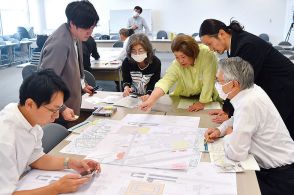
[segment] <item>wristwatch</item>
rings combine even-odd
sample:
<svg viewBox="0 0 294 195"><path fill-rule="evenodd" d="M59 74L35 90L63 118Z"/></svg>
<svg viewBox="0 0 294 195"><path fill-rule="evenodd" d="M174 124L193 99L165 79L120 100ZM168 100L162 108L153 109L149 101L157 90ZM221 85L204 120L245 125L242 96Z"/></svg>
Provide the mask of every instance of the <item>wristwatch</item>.
<svg viewBox="0 0 294 195"><path fill-rule="evenodd" d="M69 169L69 157L66 157L64 161L64 169Z"/></svg>

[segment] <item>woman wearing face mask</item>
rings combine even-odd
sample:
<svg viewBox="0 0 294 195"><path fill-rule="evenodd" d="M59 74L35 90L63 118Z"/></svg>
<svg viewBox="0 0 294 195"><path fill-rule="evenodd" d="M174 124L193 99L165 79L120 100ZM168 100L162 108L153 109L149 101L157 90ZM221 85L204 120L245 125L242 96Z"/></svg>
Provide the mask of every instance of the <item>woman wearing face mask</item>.
<svg viewBox="0 0 294 195"><path fill-rule="evenodd" d="M154 88L155 83L160 79L161 67L161 63L159 59L153 54L152 46L148 38L145 34L133 34L129 39L127 49L127 56L122 64L122 71L124 91L123 95L127 96L132 93L139 95L151 94Z"/></svg>
<svg viewBox="0 0 294 195"><path fill-rule="evenodd" d="M254 70L254 82L261 87L266 92L273 102L281 115L289 131L292 138L294 138L294 70L294 64L286 57L277 50L271 45L260 38L248 32L244 31L242 26L236 21L231 21L228 27L221 21L213 19L207 19L202 23L199 31L199 35L203 43L207 45L210 49L219 53L223 53L227 51L229 57L234 57L238 56L247 61L251 64Z"/></svg>
<svg viewBox="0 0 294 195"><path fill-rule="evenodd" d="M143 33L143 27L145 30L145 34L147 34L149 33L149 29L147 24L144 18L139 15L143 12L143 9L139 6L135 6L133 11L133 15L132 17L128 19L128 28L133 29L135 33Z"/></svg>
<svg viewBox="0 0 294 195"><path fill-rule="evenodd" d="M155 88L150 97L142 99L145 100L140 106L141 109L146 111L151 109L151 108L160 97L167 93L174 84L176 84L176 88L170 95L190 97L193 96L199 96L199 102L195 100L195 103L188 108L188 111L196 111L204 109L205 104L214 101L218 99L218 95L214 87L214 83L216 72L217 62L216 57L213 52L210 51L209 48L201 44L199 46L193 37L186 35L178 35L173 41L171 47L172 51L176 58L167 70L166 73L162 79L156 83Z"/></svg>

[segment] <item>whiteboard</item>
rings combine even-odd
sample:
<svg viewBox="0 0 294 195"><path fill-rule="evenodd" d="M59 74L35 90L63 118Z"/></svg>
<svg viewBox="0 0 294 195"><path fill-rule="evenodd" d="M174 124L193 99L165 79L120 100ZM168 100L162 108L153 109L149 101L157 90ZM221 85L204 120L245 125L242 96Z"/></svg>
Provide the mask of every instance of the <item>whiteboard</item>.
<svg viewBox="0 0 294 195"><path fill-rule="evenodd" d="M112 34L117 34L121 28L128 28L127 24L130 17L132 17L133 11L133 9L122 9L120 10L110 10L109 30L109 33ZM140 16L144 18L150 30L151 33L152 31L152 20L151 9L143 9L143 11L141 15Z"/></svg>

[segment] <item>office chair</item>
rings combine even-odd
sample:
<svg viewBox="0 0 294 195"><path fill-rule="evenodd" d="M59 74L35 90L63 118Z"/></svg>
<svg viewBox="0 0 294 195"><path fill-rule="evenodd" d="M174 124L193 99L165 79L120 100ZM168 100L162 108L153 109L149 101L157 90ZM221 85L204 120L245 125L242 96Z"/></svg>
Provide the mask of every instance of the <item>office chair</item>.
<svg viewBox="0 0 294 195"><path fill-rule="evenodd" d="M123 42L121 41L116 41L113 45L112 47L116 47L121 48L123 47Z"/></svg>
<svg viewBox="0 0 294 195"><path fill-rule="evenodd" d="M260 38L267 42L269 42L269 35L265 33L263 33L259 35Z"/></svg>
<svg viewBox="0 0 294 195"><path fill-rule="evenodd" d="M168 36L166 31L161 30L157 32L157 34L156 38L159 39L163 39L161 38L168 39Z"/></svg>
<svg viewBox="0 0 294 195"><path fill-rule="evenodd" d="M84 70L85 79L86 83L94 88L96 87L96 80L92 73L88 72L90 71Z"/></svg>
<svg viewBox="0 0 294 195"><path fill-rule="evenodd" d="M19 26L18 28L17 26L17 31L20 36L20 40L24 38L31 38L29 34L29 33L25 27Z"/></svg>
<svg viewBox="0 0 294 195"><path fill-rule="evenodd" d="M63 126L59 124L53 123L49 123L51 124L48 124L43 127L43 132L42 145L44 149L44 152L47 153L49 152L59 143L70 134L68 130Z"/></svg>
<svg viewBox="0 0 294 195"><path fill-rule="evenodd" d="M23 80L24 80L35 72L37 71L37 67L39 66L35 65L26 65L22 70L22 76Z"/></svg>
<svg viewBox="0 0 294 195"><path fill-rule="evenodd" d="M99 38L99 40L110 40L110 36L108 35L101 35Z"/></svg>
<svg viewBox="0 0 294 195"><path fill-rule="evenodd" d="M284 48L280 46L273 46L275 49L280 50L284 50Z"/></svg>
<svg viewBox="0 0 294 195"><path fill-rule="evenodd" d="M278 44L280 46L291 46L292 44L286 41L283 41Z"/></svg>
<svg viewBox="0 0 294 195"><path fill-rule="evenodd" d="M99 33L95 33L93 37L95 39L99 40L101 36L101 34Z"/></svg>
<svg viewBox="0 0 294 195"><path fill-rule="evenodd" d="M0 65L9 65L10 61L10 57L7 47L5 47L6 43L1 37L0 42Z"/></svg>
<svg viewBox="0 0 294 195"><path fill-rule="evenodd" d="M192 36L194 38L198 36L200 34L198 33L193 33Z"/></svg>
<svg viewBox="0 0 294 195"><path fill-rule="evenodd" d="M115 35L111 36L110 40L119 40L119 36L118 35Z"/></svg>
<svg viewBox="0 0 294 195"><path fill-rule="evenodd" d="M32 52L32 54L30 62L31 65L36 65L37 66L38 65L40 60L41 52Z"/></svg>

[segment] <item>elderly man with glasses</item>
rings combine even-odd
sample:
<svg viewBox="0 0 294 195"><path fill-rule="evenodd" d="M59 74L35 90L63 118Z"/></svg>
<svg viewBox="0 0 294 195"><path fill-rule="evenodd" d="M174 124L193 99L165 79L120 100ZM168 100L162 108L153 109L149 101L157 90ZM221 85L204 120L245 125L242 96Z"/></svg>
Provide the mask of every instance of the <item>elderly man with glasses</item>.
<svg viewBox="0 0 294 195"><path fill-rule="evenodd" d="M232 57L220 61L216 77L217 80L215 85L220 97L224 99L229 98L235 110L233 116L227 121L217 128L209 128L205 134L205 138L208 142L212 142L220 137L224 136L224 147L226 156L235 161L241 161L246 159L249 153L253 155L261 168L261 170L256 172L257 177L262 194L293 194L294 176L294 143L285 124L282 119L278 111L269 97L262 88L254 84L254 72L252 66L246 61L239 57Z"/></svg>

